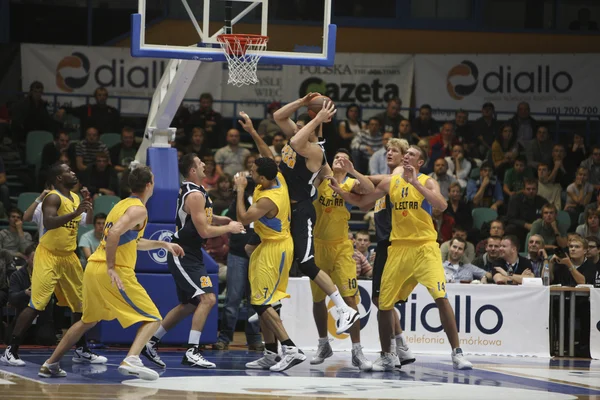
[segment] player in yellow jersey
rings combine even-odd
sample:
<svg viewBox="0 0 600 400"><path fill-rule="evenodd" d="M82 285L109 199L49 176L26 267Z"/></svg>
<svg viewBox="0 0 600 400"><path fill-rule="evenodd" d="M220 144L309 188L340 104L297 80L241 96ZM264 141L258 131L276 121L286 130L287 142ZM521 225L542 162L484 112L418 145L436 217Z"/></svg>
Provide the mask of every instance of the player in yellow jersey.
<svg viewBox="0 0 600 400"><path fill-rule="evenodd" d="M25 362L18 357L18 349L23 335L39 313L45 310L54 292L58 300L58 305L67 306L71 309L73 323L81 319L82 305L82 286L83 270L79 259L76 254L78 229L84 212L89 225L92 221L92 204L89 198L89 192L83 191L86 198L82 201L72 190L78 183L77 175L65 164L56 164L50 170L48 178L54 189L47 194L42 204L45 232L41 239L35 255L35 267L32 278L31 296L29 306L22 311L16 321L10 343L1 359L2 363L13 366L24 366ZM77 344L73 359L74 363L105 363L107 359L91 352L88 348L84 336Z"/></svg>
<svg viewBox="0 0 600 400"><path fill-rule="evenodd" d="M431 216L432 207L443 210L447 209L447 202L441 194L437 182L425 175L419 173L419 169L427 160L427 155L420 147L411 145L403 158L403 173L389 176L380 182L373 193L365 195L364 198L372 201L389 194L392 211L392 225L388 255L382 278L379 299L379 331L382 348L382 355L373 365L373 371L384 371L393 370L395 355L390 352L390 341L393 319L392 315L394 304L399 301L406 301L414 288L419 283L426 287L433 298L439 310L441 321L452 349L452 360L455 369L471 369L472 365L464 356L461 349L454 314L447 298L445 288L446 282L439 247L436 242L437 236ZM336 192L343 194L339 187L334 185Z"/></svg>
<svg viewBox="0 0 600 400"><path fill-rule="evenodd" d="M313 202L317 217L314 229L315 259L316 264L321 266L321 271L329 275L339 291L347 305L358 311L355 297L358 291L356 264L353 258L354 249L352 241L348 239L350 212L352 205L345 202L343 198L332 190L327 179L317 179L315 185L318 189L316 198ZM345 149L340 149L336 152L332 166L333 176L340 184L341 189L345 191L364 194L374 191L374 185L370 180L354 169L349 152ZM310 281L313 300L313 315L319 336L318 348L314 358L309 362L314 365L323 363L326 358L333 356L333 352L329 342L327 325L328 319L328 312L325 302L326 294L314 281ZM373 364L364 357L360 343L360 320L356 320L349 331L352 343L352 364L362 370L367 371L371 370Z"/></svg>
<svg viewBox="0 0 600 400"><path fill-rule="evenodd" d="M247 369L269 369L276 372L283 371L304 361L306 357L289 337L278 314L271 305L290 295L286 293L290 269L293 259L293 242L290 231L290 221L291 209L287 183L272 158L258 158L251 169L251 174L256 186L253 196L253 204L246 210L244 199L244 191L248 181L245 176L239 174L234 178L237 192L236 204L237 218L244 226L254 222L255 233L260 237L261 242L251 255L249 265L249 274L251 297L251 304L259 316L265 346L264 357L246 364ZM282 355L278 355L277 341L282 343Z"/></svg>
<svg viewBox="0 0 600 400"><path fill-rule="evenodd" d="M154 178L149 166L139 166L130 173L128 180L132 195L116 204L107 217L102 239L98 248L90 257L84 274L83 305L83 314L81 320L72 326L65 335L51 356L41 367L38 375L42 377L64 377L67 373L59 367L59 362L66 351L90 329L103 319L109 321L116 318L125 329L136 323L142 323L126 357L117 369L122 375L132 375L147 380L156 380L159 376L157 372L145 367L139 357L141 350L159 326L162 319L157 308L136 278L135 271L138 250L149 250L162 248L178 256L183 254L183 249L177 244L160 241L148 240L142 238L147 222L146 202L152 196L154 185Z"/></svg>

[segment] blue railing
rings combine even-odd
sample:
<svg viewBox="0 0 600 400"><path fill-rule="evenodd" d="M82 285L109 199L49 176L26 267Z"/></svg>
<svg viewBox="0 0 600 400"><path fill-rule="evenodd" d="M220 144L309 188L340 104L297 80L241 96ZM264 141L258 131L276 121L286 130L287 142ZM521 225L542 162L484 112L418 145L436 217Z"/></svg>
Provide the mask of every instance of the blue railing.
<svg viewBox="0 0 600 400"><path fill-rule="evenodd" d="M555 141L559 140L560 135L564 134L573 133L572 128L566 127L567 123L570 127L579 122L577 129L579 133L584 133L587 143L592 143L592 138L597 139L593 142L600 142L600 114L586 115L577 115L561 113L544 113L534 112L530 114L542 120L554 134ZM228 100L215 100L214 103L224 106L229 106L233 109L231 113L221 113L225 119L230 119L233 127L237 127L238 113L248 106L263 107L263 116L267 115L267 107L271 102ZM69 105L70 102L60 102L58 98L85 98L85 104L94 104L93 95L54 93L44 93L44 97L49 103L49 112L55 113L60 106ZM145 104L145 109L149 109L153 97L135 96L110 96L109 103L121 111L123 107L123 101L139 101ZM439 120L453 120L456 109L447 109L433 108L433 114L443 114L449 116ZM370 115L384 110L385 106L363 106L362 111L363 115ZM509 111L496 111L497 117L501 122L514 116L515 110ZM195 107L200 101L196 98L187 98L183 100L191 111L195 111ZM418 112L418 108L402 108L401 111L405 116L414 115ZM337 105L340 110L337 117L345 115L344 109L349 103L338 103ZM145 117L148 113L125 113L124 115L135 117ZM479 115L482 110L471 110L465 109L471 115ZM22 96L27 93L18 93ZM581 130L584 122L583 132Z"/></svg>

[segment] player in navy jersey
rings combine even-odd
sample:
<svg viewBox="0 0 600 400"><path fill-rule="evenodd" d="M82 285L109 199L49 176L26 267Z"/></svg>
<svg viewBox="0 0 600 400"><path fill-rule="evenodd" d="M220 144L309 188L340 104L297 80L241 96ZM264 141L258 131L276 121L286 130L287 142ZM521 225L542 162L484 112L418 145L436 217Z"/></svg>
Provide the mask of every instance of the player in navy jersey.
<svg viewBox="0 0 600 400"><path fill-rule="evenodd" d="M180 245L186 251L184 256L176 257L171 254L167 256L168 266L177 286L177 292L180 303L167 314L161 325L141 353L155 364L164 368L165 364L157 354L157 344L165 334L187 316L193 313L192 324L188 342L189 348L183 357L182 364L196 367L215 368L215 364L205 359L199 349L201 333L209 313L216 303L216 298L211 280L206 270L201 249L205 239L216 237L229 233L235 234L244 232L244 227L240 222L236 222L227 217L213 216L211 200L201 182L204 177L204 163L193 152L182 157L179 170L185 178L181 185L177 205L176 223L177 231L173 237L172 242Z"/></svg>

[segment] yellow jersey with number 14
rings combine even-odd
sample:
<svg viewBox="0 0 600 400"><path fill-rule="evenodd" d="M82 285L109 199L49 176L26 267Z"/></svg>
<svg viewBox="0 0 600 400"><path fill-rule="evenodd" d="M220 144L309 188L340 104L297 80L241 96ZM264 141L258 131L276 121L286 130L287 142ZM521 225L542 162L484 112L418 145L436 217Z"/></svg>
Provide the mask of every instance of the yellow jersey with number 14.
<svg viewBox="0 0 600 400"><path fill-rule="evenodd" d="M317 196L313 203L316 213L317 218L314 230L314 237L319 240L332 241L347 240L349 228L348 221L350 217L351 204L345 203L344 199L335 192L329 185L329 180L325 179L319 184ZM340 187L346 192L350 192L354 186L356 179L347 177L344 181L340 183Z"/></svg>
<svg viewBox="0 0 600 400"><path fill-rule="evenodd" d="M434 227L432 217L432 206L425 198L415 187L404 180L400 174L392 176L389 191L392 209L392 227L390 241L401 241L401 243L437 241L437 233ZM419 173L417 178L423 186L430 177Z"/></svg>
<svg viewBox="0 0 600 400"><path fill-rule="evenodd" d="M89 257L88 262L99 262L106 263L106 244L105 240L111 228L125 213L131 207L136 206L145 207L141 200L137 197L133 196L122 200L115 205L107 216L102 238L96 251ZM120 237L116 253L115 266L131 268L134 269L137 261L137 244L139 240L143 235L147 222L147 218L140 230L130 230L126 232Z"/></svg>
<svg viewBox="0 0 600 400"><path fill-rule="evenodd" d="M254 191L253 198L253 202L256 203L262 198L269 198L278 208L277 216L269 218L265 215L255 222L254 229L262 240L282 240L291 237L290 230L290 224L291 208L287 184L281 172L278 172L275 185L267 189L263 189L261 185L257 185Z"/></svg>
<svg viewBox="0 0 600 400"><path fill-rule="evenodd" d="M45 233L40 240L40 244L51 252L60 253L71 253L75 251L77 247L77 236L80 222L82 217L79 215L58 228L48 230L44 229ZM80 206L80 198L76 193L70 192L71 199L65 196L56 190L51 190L46 197L52 194L59 196L60 200L60 205L57 211L57 215L61 216L72 213Z"/></svg>

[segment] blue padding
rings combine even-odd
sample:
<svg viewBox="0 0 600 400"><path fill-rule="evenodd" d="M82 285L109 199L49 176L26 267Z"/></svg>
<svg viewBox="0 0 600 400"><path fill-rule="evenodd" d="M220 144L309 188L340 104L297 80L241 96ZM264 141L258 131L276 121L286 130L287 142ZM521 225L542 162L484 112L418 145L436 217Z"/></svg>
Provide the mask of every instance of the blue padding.
<svg viewBox="0 0 600 400"><path fill-rule="evenodd" d="M155 223L174 223L176 216L177 200L179 189L179 176L177 156L177 151L173 148L161 148L149 147L147 151L147 163L153 171L155 184L153 195L147 203L148 215L148 221Z"/></svg>
<svg viewBox="0 0 600 400"><path fill-rule="evenodd" d="M226 62L225 54L217 47L214 52L206 52L196 51L191 47L187 52L180 49L166 48L150 48L142 49L141 44L142 21L141 14L131 14L131 21L132 26L131 35L131 47L130 52L133 57L162 58L184 59L201 61L220 62ZM263 55L259 61L260 64L284 65L332 66L335 60L337 28L333 23L328 26L328 42L327 55L323 56L318 54L312 56L288 54L284 54L276 56L272 55Z"/></svg>
<svg viewBox="0 0 600 400"><path fill-rule="evenodd" d="M169 273L167 262L167 251L163 249L156 249L149 251L138 251L137 255L136 272L141 273ZM170 241L175 231L175 224L164 224L148 223L143 237L150 240L157 240ZM211 256L202 249L204 263L209 274L218 273L218 265Z"/></svg>
<svg viewBox="0 0 600 400"><path fill-rule="evenodd" d="M163 274L150 274L138 273L137 278L140 283L146 290L158 308L163 319L169 311L179 303L177 297L175 284L172 278L168 278ZM105 344L121 344L130 345L133 341L140 324L136 324L124 330L116 319L113 321L104 321L100 323L88 333L88 339L92 339ZM191 326L191 316L189 316L163 337L162 343L167 344L181 345L187 343ZM209 314L201 336L201 344L207 344L215 343L217 340L218 318L218 308L216 304ZM218 276L213 273L210 277L214 286L215 293L218 293Z"/></svg>

